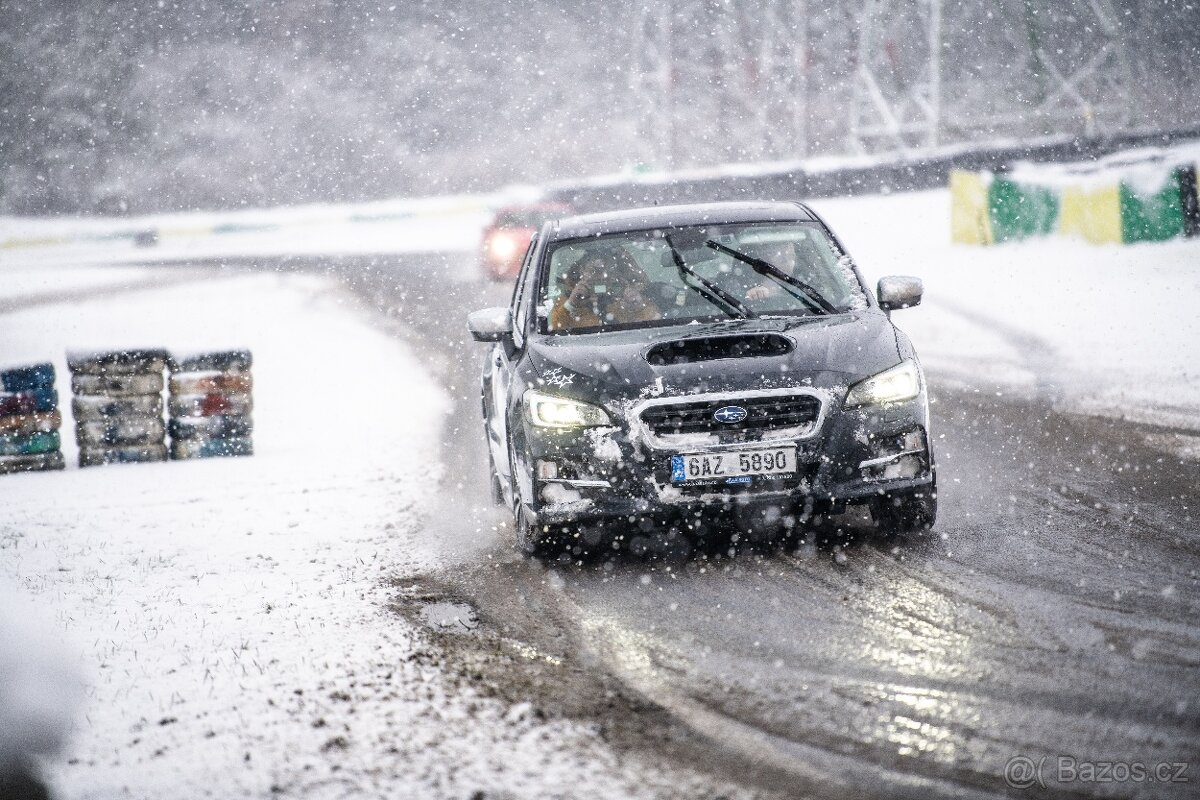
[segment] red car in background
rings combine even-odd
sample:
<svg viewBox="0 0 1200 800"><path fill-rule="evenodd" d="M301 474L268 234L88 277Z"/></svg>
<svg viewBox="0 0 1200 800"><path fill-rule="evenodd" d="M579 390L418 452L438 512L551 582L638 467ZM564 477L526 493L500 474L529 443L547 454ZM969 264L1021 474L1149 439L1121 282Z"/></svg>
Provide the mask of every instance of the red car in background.
<svg viewBox="0 0 1200 800"><path fill-rule="evenodd" d="M496 211L492 221L484 230L481 249L481 261L485 275L493 280L503 280L515 278L533 236L545 220L571 214L572 210L568 205L560 203L538 203L501 208Z"/></svg>

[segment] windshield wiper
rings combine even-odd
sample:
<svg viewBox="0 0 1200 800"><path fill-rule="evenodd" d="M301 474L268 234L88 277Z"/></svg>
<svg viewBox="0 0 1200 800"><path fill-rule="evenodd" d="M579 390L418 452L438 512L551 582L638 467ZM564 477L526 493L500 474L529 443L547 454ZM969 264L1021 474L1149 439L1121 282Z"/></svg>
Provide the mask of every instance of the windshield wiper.
<svg viewBox="0 0 1200 800"><path fill-rule="evenodd" d="M783 271L766 261L751 256L728 247L713 240L706 240L705 246L730 256L748 265L756 272L798 289L800 293L788 292L820 313L831 314L839 313L837 309L812 286Z"/></svg>
<svg viewBox="0 0 1200 800"><path fill-rule="evenodd" d="M732 312L731 316L738 316L744 318L754 318L758 316L734 296L707 280L685 264L681 254L671 241L670 236L663 237L671 251L673 260L680 274L683 284L692 288L712 303L726 308L727 313ZM699 285L688 282L687 275L696 281Z"/></svg>

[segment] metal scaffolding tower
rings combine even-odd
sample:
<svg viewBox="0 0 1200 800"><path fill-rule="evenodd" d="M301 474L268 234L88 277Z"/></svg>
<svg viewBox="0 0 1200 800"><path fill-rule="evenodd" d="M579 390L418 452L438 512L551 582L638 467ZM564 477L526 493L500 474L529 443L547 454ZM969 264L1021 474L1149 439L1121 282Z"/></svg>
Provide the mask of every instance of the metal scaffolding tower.
<svg viewBox="0 0 1200 800"><path fill-rule="evenodd" d="M675 69L671 46L674 8L674 0L666 0L657 4L634 3L631 48L630 89L637 118L637 139L641 147L636 159L642 165L669 167L674 163L674 130L675 118L674 99Z"/></svg>
<svg viewBox="0 0 1200 800"><path fill-rule="evenodd" d="M749 6L729 0L663 0L655 4L638 4L632 7L630 89L638 112L642 162L668 168L689 159L679 152L681 129L695 148L702 150L705 137L727 136L735 138L746 160L794 156L808 153L807 108L809 70L806 66L808 22L805 0L764 0Z"/></svg>
<svg viewBox="0 0 1200 800"><path fill-rule="evenodd" d="M1108 0L1069 0L1051 5L1035 0L993 0L955 3L950 20L943 20L943 0L865 0L859 23L858 51L846 141L847 150L860 153L886 149L905 151L978 135L1026 136L1068 130L1088 135L1128 125L1131 117L1129 99L1133 94L1133 74L1117 20ZM1010 62L989 64L987 73L969 68L973 45L986 41L1008 48ZM1048 27L1049 10L1060 22L1056 30ZM911 35L915 29L924 33L919 39Z"/></svg>
<svg viewBox="0 0 1200 800"><path fill-rule="evenodd" d="M860 20L856 65L847 134L847 148L852 152L864 153L877 149L880 142L901 151L920 146L934 147L940 142L941 116L942 0L922 0L917 3L888 0L866 0ZM912 41L909 34L915 27L926 33L921 41Z"/></svg>
<svg viewBox="0 0 1200 800"><path fill-rule="evenodd" d="M857 10L793 0L651 0L627 5L630 22L629 86L640 148L635 159L660 169L724 160L747 161L795 158L828 149L827 142L842 141L846 152L910 151L979 138L1024 137L1057 132L1090 134L1127 127L1131 119L1130 105L1137 91L1120 24L1109 0L863 0Z"/></svg>

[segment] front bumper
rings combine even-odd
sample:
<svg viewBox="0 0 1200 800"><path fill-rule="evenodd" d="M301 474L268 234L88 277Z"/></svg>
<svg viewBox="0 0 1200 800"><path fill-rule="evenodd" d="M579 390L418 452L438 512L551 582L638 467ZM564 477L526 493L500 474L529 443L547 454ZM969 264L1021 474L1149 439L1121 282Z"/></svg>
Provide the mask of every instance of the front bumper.
<svg viewBox="0 0 1200 800"><path fill-rule="evenodd" d="M671 445L649 434L638 424L600 428L555 430L526 426L530 509L538 523L556 525L589 521L720 509L751 505L802 506L856 504L888 492L925 486L933 481L935 466L929 435L927 406L924 393L911 401L882 406L848 409L828 400L816 427L805 435L709 445ZM753 476L735 483L679 484L671 482L671 456L727 450L773 449L783 446L796 447L798 469L788 476Z"/></svg>

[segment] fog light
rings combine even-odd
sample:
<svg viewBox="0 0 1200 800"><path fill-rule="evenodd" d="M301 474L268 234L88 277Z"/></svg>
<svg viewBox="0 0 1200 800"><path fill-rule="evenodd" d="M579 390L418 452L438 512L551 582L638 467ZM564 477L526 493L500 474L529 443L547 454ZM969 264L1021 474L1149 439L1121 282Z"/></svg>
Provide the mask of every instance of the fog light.
<svg viewBox="0 0 1200 800"><path fill-rule="evenodd" d="M917 478L928 472L929 468L928 452L924 433L922 429L918 428L899 434L873 439L873 449L875 456L860 463L859 467L863 480L887 480Z"/></svg>
<svg viewBox="0 0 1200 800"><path fill-rule="evenodd" d="M924 472L924 459L917 455L906 455L883 467L882 472L877 478L886 480L891 479L913 478L918 477Z"/></svg>
<svg viewBox="0 0 1200 800"><path fill-rule="evenodd" d="M541 491L541 499L545 502L552 505L576 502L580 501L584 498L579 491L562 485L557 483L552 483L544 486Z"/></svg>
<svg viewBox="0 0 1200 800"><path fill-rule="evenodd" d="M537 460L537 478L545 480L552 480L558 478L558 466L556 462L544 460Z"/></svg>

